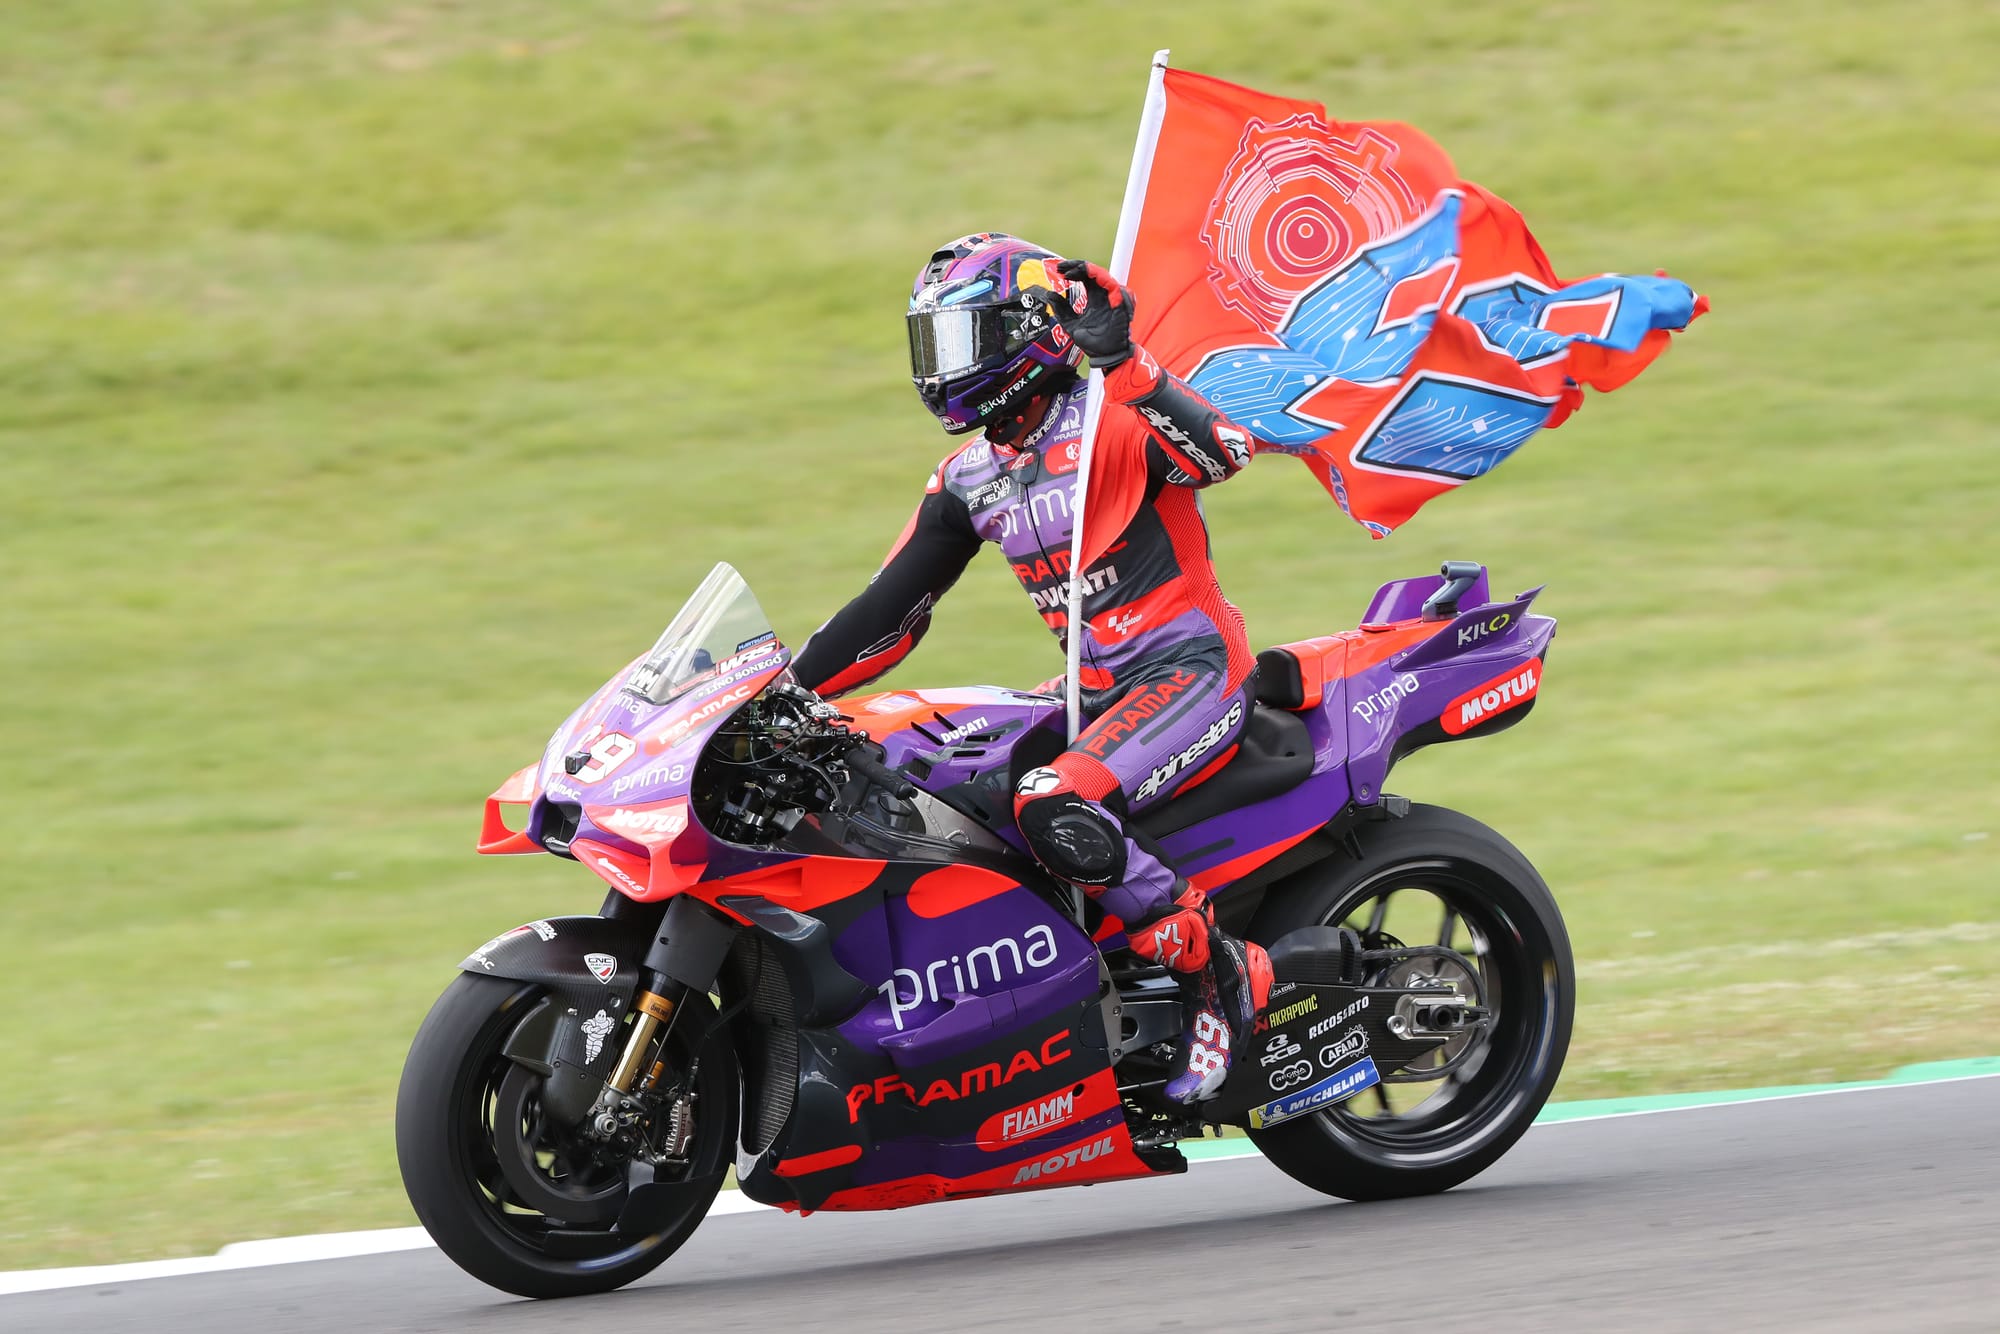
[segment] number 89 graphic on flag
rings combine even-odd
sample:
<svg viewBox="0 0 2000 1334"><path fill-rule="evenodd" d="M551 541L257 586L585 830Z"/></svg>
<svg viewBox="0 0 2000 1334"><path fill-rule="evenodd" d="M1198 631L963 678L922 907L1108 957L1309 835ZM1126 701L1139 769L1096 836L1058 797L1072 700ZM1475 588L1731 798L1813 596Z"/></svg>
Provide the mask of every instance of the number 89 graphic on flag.
<svg viewBox="0 0 2000 1334"><path fill-rule="evenodd" d="M1381 538L1433 497L1496 468L1538 430L1561 423L1582 399L1582 385L1610 391L1633 378L1707 305L1685 284L1663 276L1607 274L1572 283L1558 277L1516 210L1460 176L1445 150L1409 124L1331 121L1320 104L1272 96L1189 72L1163 71L1164 108L1150 156L1126 286L1138 297L1133 338L1271 451L1299 456L1348 515Z"/></svg>

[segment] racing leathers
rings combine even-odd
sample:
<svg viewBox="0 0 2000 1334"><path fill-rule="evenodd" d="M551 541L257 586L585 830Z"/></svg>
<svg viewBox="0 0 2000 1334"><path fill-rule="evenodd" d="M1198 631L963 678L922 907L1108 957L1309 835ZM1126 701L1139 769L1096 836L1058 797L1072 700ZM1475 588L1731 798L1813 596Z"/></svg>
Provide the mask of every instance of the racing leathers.
<svg viewBox="0 0 2000 1334"><path fill-rule="evenodd" d="M1268 994L1271 972L1262 950L1222 933L1203 897L1129 834L1123 821L1217 770L1232 757L1252 704L1246 683L1254 665L1241 613L1220 594L1197 492L1240 471L1252 456L1249 437L1138 347L1106 376L1107 403L1097 445L1144 449L1144 496L1118 538L1084 570L1079 682L1088 725L1062 755L1019 780L1015 812L1030 849L1051 872L1081 887L1124 927L1133 950L1179 974L1188 1000L1188 1032L1170 1064L1166 1097L1186 1104L1214 1094ZM997 544L1056 638L1066 642L1073 503L1086 386L1079 382L1056 394L1040 422L1009 446L979 436L937 468L915 513L870 586L815 633L796 661L800 683L830 696L854 690L896 666L924 636L935 604L986 541Z"/></svg>

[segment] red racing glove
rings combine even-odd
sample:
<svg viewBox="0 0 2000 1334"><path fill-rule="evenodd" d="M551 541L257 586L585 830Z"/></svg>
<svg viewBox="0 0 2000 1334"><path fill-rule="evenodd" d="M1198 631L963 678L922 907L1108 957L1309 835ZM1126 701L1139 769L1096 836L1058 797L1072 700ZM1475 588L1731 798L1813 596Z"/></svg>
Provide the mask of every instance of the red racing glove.
<svg viewBox="0 0 2000 1334"><path fill-rule="evenodd" d="M1131 324L1134 306L1131 296L1103 267L1080 260L1064 260L1057 266L1060 274L1071 281L1069 298L1053 297L1050 304L1058 321L1096 369L1108 372L1132 355Z"/></svg>

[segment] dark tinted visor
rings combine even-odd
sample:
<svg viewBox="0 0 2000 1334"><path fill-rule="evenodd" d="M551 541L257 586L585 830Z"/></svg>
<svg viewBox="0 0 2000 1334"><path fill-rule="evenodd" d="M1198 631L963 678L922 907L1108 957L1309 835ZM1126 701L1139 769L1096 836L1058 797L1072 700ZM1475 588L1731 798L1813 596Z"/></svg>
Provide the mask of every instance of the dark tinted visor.
<svg viewBox="0 0 2000 1334"><path fill-rule="evenodd" d="M907 316L913 377L951 376L969 370L996 355L1018 351L1034 332L1027 328L1032 313L1018 306L951 309L912 313Z"/></svg>

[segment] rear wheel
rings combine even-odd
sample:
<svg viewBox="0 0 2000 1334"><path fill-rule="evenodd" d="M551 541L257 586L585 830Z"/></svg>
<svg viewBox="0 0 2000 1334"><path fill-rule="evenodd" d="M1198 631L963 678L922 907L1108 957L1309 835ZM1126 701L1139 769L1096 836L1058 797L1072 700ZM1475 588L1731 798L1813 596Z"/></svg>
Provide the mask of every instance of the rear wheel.
<svg viewBox="0 0 2000 1334"><path fill-rule="evenodd" d="M1412 805L1404 818L1361 826L1359 862L1336 857L1308 869L1268 894L1251 925L1250 937L1266 943L1305 925L1348 925L1360 933L1366 948L1439 943L1457 952L1477 970L1477 979L1456 976L1460 965L1425 966L1432 978L1481 994L1492 1019L1481 1031L1459 1037L1400 1073L1385 1071L1384 1083L1325 1111L1248 1134L1260 1150L1285 1173L1323 1193L1354 1200L1394 1198L1449 1190L1492 1164L1525 1133L1553 1089L1568 1047L1574 1003L1574 968L1567 934L1550 891L1532 865L1498 833L1465 815L1438 807ZM1370 986L1409 986L1411 962L1389 964L1367 979Z"/></svg>
<svg viewBox="0 0 2000 1334"><path fill-rule="evenodd" d="M539 1104L540 1075L504 1055L508 1036L535 1011L546 991L533 984L462 973L440 997L414 1039L399 1091L396 1118L398 1154L406 1189L419 1219L445 1254L476 1278L517 1295L540 1298L612 1291L650 1272L684 1243L705 1216L731 1158L737 1131L738 1080L733 1048L720 1036L696 1055L694 1044L716 1017L706 997L690 994L680 1007L660 1053L667 1066L661 1087L686 1079L679 1152L658 1166L621 1161L567 1127L552 1123ZM689 1181L667 1212L654 1215L645 1235L626 1235L613 1229L633 1185L655 1181Z"/></svg>

